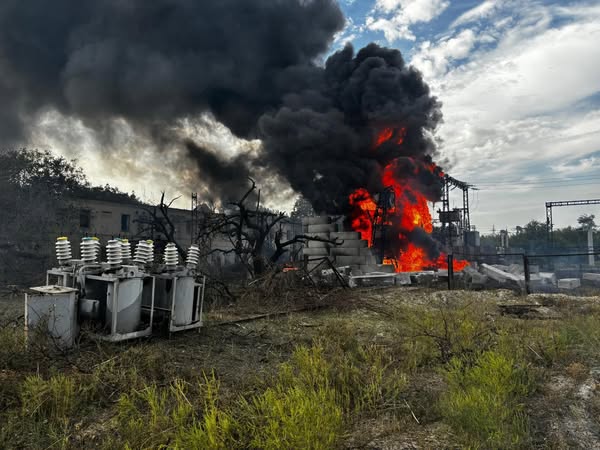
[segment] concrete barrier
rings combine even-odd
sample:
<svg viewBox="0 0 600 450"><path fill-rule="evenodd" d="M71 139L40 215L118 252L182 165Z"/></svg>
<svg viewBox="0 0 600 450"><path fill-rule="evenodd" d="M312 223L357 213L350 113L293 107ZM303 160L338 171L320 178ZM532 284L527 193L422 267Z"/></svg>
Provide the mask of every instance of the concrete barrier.
<svg viewBox="0 0 600 450"><path fill-rule="evenodd" d="M302 223L308 225L316 225L327 224L331 224L332 221L330 216L315 216L311 217L306 217L302 219Z"/></svg>
<svg viewBox="0 0 600 450"><path fill-rule="evenodd" d="M320 233L326 233L333 232L337 229L335 224L309 224L307 234Z"/></svg>
<svg viewBox="0 0 600 450"><path fill-rule="evenodd" d="M303 255L310 256L329 256L329 252L327 248L322 247L310 248L306 247L302 249Z"/></svg>
<svg viewBox="0 0 600 450"><path fill-rule="evenodd" d="M364 240L344 240L344 242L338 247L347 248L364 248L368 247L368 241Z"/></svg>
<svg viewBox="0 0 600 450"><path fill-rule="evenodd" d="M330 236L333 239L338 238L336 239L345 240L360 240L362 235L358 232L332 232Z"/></svg>
<svg viewBox="0 0 600 450"><path fill-rule="evenodd" d="M336 266L341 266L350 265L348 266L357 265L364 265L367 259L363 256L337 256L335 259Z"/></svg>
<svg viewBox="0 0 600 450"><path fill-rule="evenodd" d="M334 256L360 256L359 250L361 250L358 248L346 247L332 247L330 251L330 254Z"/></svg>

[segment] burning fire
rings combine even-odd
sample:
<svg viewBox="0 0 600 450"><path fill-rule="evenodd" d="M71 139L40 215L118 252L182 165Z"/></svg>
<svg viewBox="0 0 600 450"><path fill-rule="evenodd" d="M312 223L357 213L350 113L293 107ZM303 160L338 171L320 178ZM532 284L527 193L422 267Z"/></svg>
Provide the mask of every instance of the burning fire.
<svg viewBox="0 0 600 450"><path fill-rule="evenodd" d="M396 272L420 271L429 268L448 269L447 255L442 253L436 258L429 258L425 249L421 248L408 240L408 235L418 227L430 235L433 230L432 219L426 197L422 194L414 184L409 184L408 180L400 180L396 175L401 164L409 164L415 177L423 171L427 171L442 178L444 173L432 162L411 158L395 159L384 168L382 179L383 185L393 191L394 203L388 205L387 211L388 223L383 223L382 212L378 205L376 200L367 189L363 188L356 189L349 197L349 202L353 210L350 221L352 229L361 233L361 237L369 242L369 247L373 247L373 229L375 225L389 225L389 233L398 233L395 237L403 244L396 257L385 257L382 263L394 265ZM391 141L397 144L403 144L406 133L406 129L383 128L376 137L374 145L375 150L385 142ZM468 261L458 261L454 260L453 265L454 271L459 271L468 265Z"/></svg>

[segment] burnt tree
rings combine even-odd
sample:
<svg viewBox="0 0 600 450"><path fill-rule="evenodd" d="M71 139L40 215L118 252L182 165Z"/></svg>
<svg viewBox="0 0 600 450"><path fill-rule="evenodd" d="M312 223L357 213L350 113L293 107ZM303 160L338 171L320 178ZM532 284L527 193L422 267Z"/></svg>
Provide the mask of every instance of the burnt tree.
<svg viewBox="0 0 600 450"><path fill-rule="evenodd" d="M204 228L200 233L199 241L219 234L230 244L230 248L213 248L209 252L234 253L245 266L251 276L255 277L263 274L267 268L271 268L288 249L292 245L296 243L305 243L312 240L330 243L337 246L340 242L307 235L297 235L291 239L283 241L282 225L287 218L285 212L273 212L260 207L260 196L254 180L250 179L251 185L239 201L229 203L232 208L232 212L214 214L211 220L205 221ZM273 253L269 256L265 256L265 245L271 236L275 247ZM250 207L249 203L254 203Z"/></svg>

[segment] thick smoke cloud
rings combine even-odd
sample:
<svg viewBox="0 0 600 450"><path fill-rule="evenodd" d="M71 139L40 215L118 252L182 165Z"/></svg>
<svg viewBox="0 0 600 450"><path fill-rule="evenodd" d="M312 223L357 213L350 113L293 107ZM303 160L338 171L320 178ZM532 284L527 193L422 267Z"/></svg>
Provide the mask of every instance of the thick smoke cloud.
<svg viewBox="0 0 600 450"><path fill-rule="evenodd" d="M256 171L272 172L287 180L295 191L309 199L318 212L345 212L348 194L360 186L377 193L382 187L382 169L397 157L424 159L436 151L430 134L441 119L440 106L417 71L405 64L400 52L372 44L356 52L349 46L329 57L323 66L315 61L328 50L336 32L343 28L344 17L334 0L231 0L209 1L187 0L101 0L93 2L70 0L2 0L0 8L0 148L25 144L36 115L52 109L67 117L78 119L101 135L111 120L125 120L133 130L152 138L157 147L168 147L177 142L197 164L200 173L211 183L210 197L230 196L236 193L225 186L243 182ZM262 139L264 149L257 155L225 161L211 150L175 136L171 131L180 120L192 118L207 111L239 137ZM373 151L374 136L384 127L403 127L406 131L402 145L388 141ZM436 180L421 180L425 194L431 201L440 197ZM406 163L397 170L408 170Z"/></svg>
<svg viewBox="0 0 600 450"><path fill-rule="evenodd" d="M405 63L399 51L370 44L355 55L352 47L348 46L330 57L323 68L315 68L312 84L304 86L302 90L286 96L280 109L261 118L260 123L265 149L265 164L273 165L289 180L293 188L310 200L318 212L343 212L349 194L361 186L374 194L382 190L382 170L394 159L404 157L425 160L435 153L435 144L430 136L441 119L440 104L431 94L420 73ZM375 152L374 143L378 132L387 127L405 128L402 144L393 139L383 143ZM439 200L441 184L439 178L421 179L427 197L431 200ZM398 179L414 176L409 164L399 164L396 169Z"/></svg>
<svg viewBox="0 0 600 450"><path fill-rule="evenodd" d="M330 0L229 0L209 1L187 0L102 0L91 2L72 0L3 0L0 4L0 133L3 147L21 143L28 134L27 125L35 114L46 109L55 109L67 116L76 116L95 128L101 128L106 120L117 117L146 127L163 128L180 118L189 117L204 111L210 111L239 136L249 136L255 131L258 118L268 110L278 106L284 93L293 91L298 83L303 83L314 59L328 48L335 32L343 28L344 20L339 7Z"/></svg>

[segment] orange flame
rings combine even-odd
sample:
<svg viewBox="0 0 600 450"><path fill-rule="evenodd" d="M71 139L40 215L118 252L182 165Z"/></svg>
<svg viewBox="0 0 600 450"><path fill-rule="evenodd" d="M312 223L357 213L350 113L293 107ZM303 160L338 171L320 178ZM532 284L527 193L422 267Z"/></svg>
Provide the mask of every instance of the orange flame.
<svg viewBox="0 0 600 450"><path fill-rule="evenodd" d="M404 233L409 232L419 227L431 234L433 230L432 219L426 197L413 186L409 185L405 180L396 179L395 174L398 160L394 160L384 168L382 176L383 186L392 187L395 195L395 204L387 213L399 216L399 227ZM373 245L373 229L375 224L381 224L381 218L377 216L377 203L368 190L363 188L358 188L349 197L349 202L353 210L350 221L352 229L361 233L361 238L369 241L369 248ZM411 242L394 258L385 258L383 264L393 264L396 272L405 272L418 271L430 268L448 269L447 255L443 253L435 260L428 259L425 250ZM392 139L398 144L402 144L406 135L406 129L383 128L375 138L375 148ZM426 170L441 177L443 173L433 162L420 161L410 158L410 162L415 165L414 174L418 175L421 170ZM453 265L454 271L461 271L468 265L467 261L454 260Z"/></svg>

